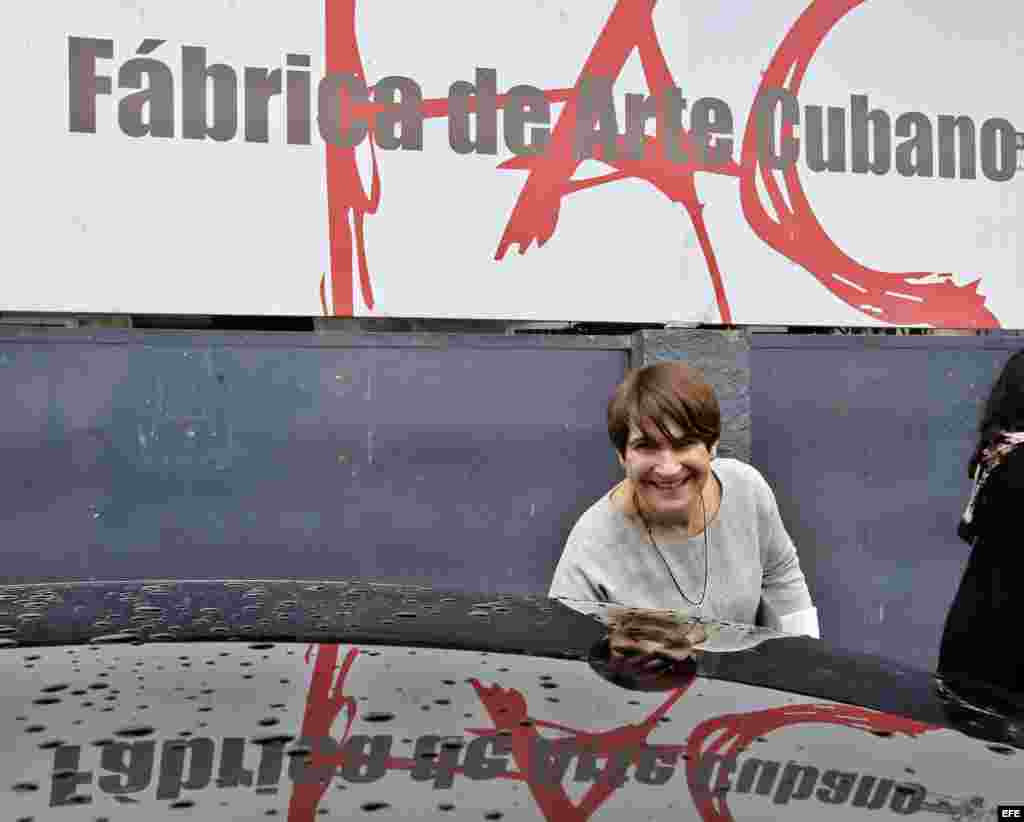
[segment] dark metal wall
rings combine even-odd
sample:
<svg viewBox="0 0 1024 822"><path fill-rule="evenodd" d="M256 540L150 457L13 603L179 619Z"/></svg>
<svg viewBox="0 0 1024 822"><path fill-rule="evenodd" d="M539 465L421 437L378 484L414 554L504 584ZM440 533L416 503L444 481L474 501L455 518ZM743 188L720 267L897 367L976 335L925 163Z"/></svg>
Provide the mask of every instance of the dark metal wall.
<svg viewBox="0 0 1024 822"><path fill-rule="evenodd" d="M774 487L787 525L794 538L820 612L823 635L845 647L880 654L934 670L944 620L970 551L956 535L956 526L971 487L965 467L973 447L979 410L996 375L1010 354L1024 343L1019 337L933 337L751 335L752 460Z"/></svg>
<svg viewBox="0 0 1024 822"><path fill-rule="evenodd" d="M703 368L723 398L723 452L752 461L774 487L819 608L824 636L839 645L933 668L944 618L969 553L954 532L970 486L965 470L981 401L1019 337L827 336L681 330L603 337L97 331L28 329L0 334L0 447L5 469L0 476L0 582L157 577L369 578L499 592L545 592L570 527L581 512L622 476L607 440L604 415L608 397L630 363L683 358Z"/></svg>
<svg viewBox="0 0 1024 822"><path fill-rule="evenodd" d="M714 389L719 403L722 421L719 455L749 462L751 458L751 397L750 333L739 330L674 329L641 332L635 335L635 347L638 364L645 365L667 360L681 360L700 370Z"/></svg>
<svg viewBox="0 0 1024 822"><path fill-rule="evenodd" d="M0 455L1 582L67 579L274 577L359 577L500 592L545 592L570 525L588 504L618 480L618 466L608 442L604 416L607 399L629 364L630 338L591 339L440 335L228 334L119 331L94 332L49 330L0 335Z"/></svg>

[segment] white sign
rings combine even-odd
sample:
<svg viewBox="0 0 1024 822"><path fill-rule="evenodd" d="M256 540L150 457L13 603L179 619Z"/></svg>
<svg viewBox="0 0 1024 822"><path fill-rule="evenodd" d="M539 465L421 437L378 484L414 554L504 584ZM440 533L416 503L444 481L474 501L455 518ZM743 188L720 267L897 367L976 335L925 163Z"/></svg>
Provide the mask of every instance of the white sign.
<svg viewBox="0 0 1024 822"><path fill-rule="evenodd" d="M27 5L1 36L6 108L1 310L119 313L395 316L569 321L922 326L1024 328L1018 250L1017 167L1024 101L1007 81L1023 68L1013 34L1024 21L1024 9L990 0L968 5L916 0L789 0L692 3L627 0L565 0L561 3L414 4L400 0L71 2Z"/></svg>

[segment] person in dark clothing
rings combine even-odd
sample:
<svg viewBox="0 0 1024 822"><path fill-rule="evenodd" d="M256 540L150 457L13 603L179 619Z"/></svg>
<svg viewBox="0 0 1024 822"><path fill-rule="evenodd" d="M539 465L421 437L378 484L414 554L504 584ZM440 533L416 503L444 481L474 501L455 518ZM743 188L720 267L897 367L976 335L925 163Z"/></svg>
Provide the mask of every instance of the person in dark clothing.
<svg viewBox="0 0 1024 822"><path fill-rule="evenodd" d="M967 469L975 484L957 533L972 547L969 560L947 618L941 643L938 668L940 676L980 681L1015 694L1024 694L1024 644L1014 639L1024 587L1024 536L1017 528L1017 508L1024 504L1024 407L1024 349L1011 356L994 385L981 415L978 442Z"/></svg>

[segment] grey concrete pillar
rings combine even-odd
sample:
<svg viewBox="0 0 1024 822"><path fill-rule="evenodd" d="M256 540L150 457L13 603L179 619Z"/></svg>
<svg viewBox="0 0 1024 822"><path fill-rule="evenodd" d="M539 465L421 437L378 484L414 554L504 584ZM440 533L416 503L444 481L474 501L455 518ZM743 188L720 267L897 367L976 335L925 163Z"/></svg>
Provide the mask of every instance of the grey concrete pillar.
<svg viewBox="0 0 1024 822"><path fill-rule="evenodd" d="M638 367L665 360L679 360L701 370L716 391L722 411L722 435L718 454L750 462L752 450L750 390L750 343L749 332L741 330L689 329L668 329L637 332L634 337L633 365Z"/></svg>

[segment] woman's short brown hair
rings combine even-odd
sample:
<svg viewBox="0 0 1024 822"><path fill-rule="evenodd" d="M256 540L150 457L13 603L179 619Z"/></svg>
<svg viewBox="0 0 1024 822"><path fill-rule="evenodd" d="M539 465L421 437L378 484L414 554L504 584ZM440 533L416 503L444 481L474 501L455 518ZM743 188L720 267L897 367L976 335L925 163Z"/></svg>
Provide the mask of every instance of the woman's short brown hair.
<svg viewBox="0 0 1024 822"><path fill-rule="evenodd" d="M625 455L631 422L640 425L649 419L669 441L674 439L665 426L668 421L674 422L686 435L696 437L709 448L719 439L721 431L720 407L714 391L701 372L681 362L673 361L653 364L630 372L616 390L608 405L608 432L614 446L620 455Z"/></svg>

